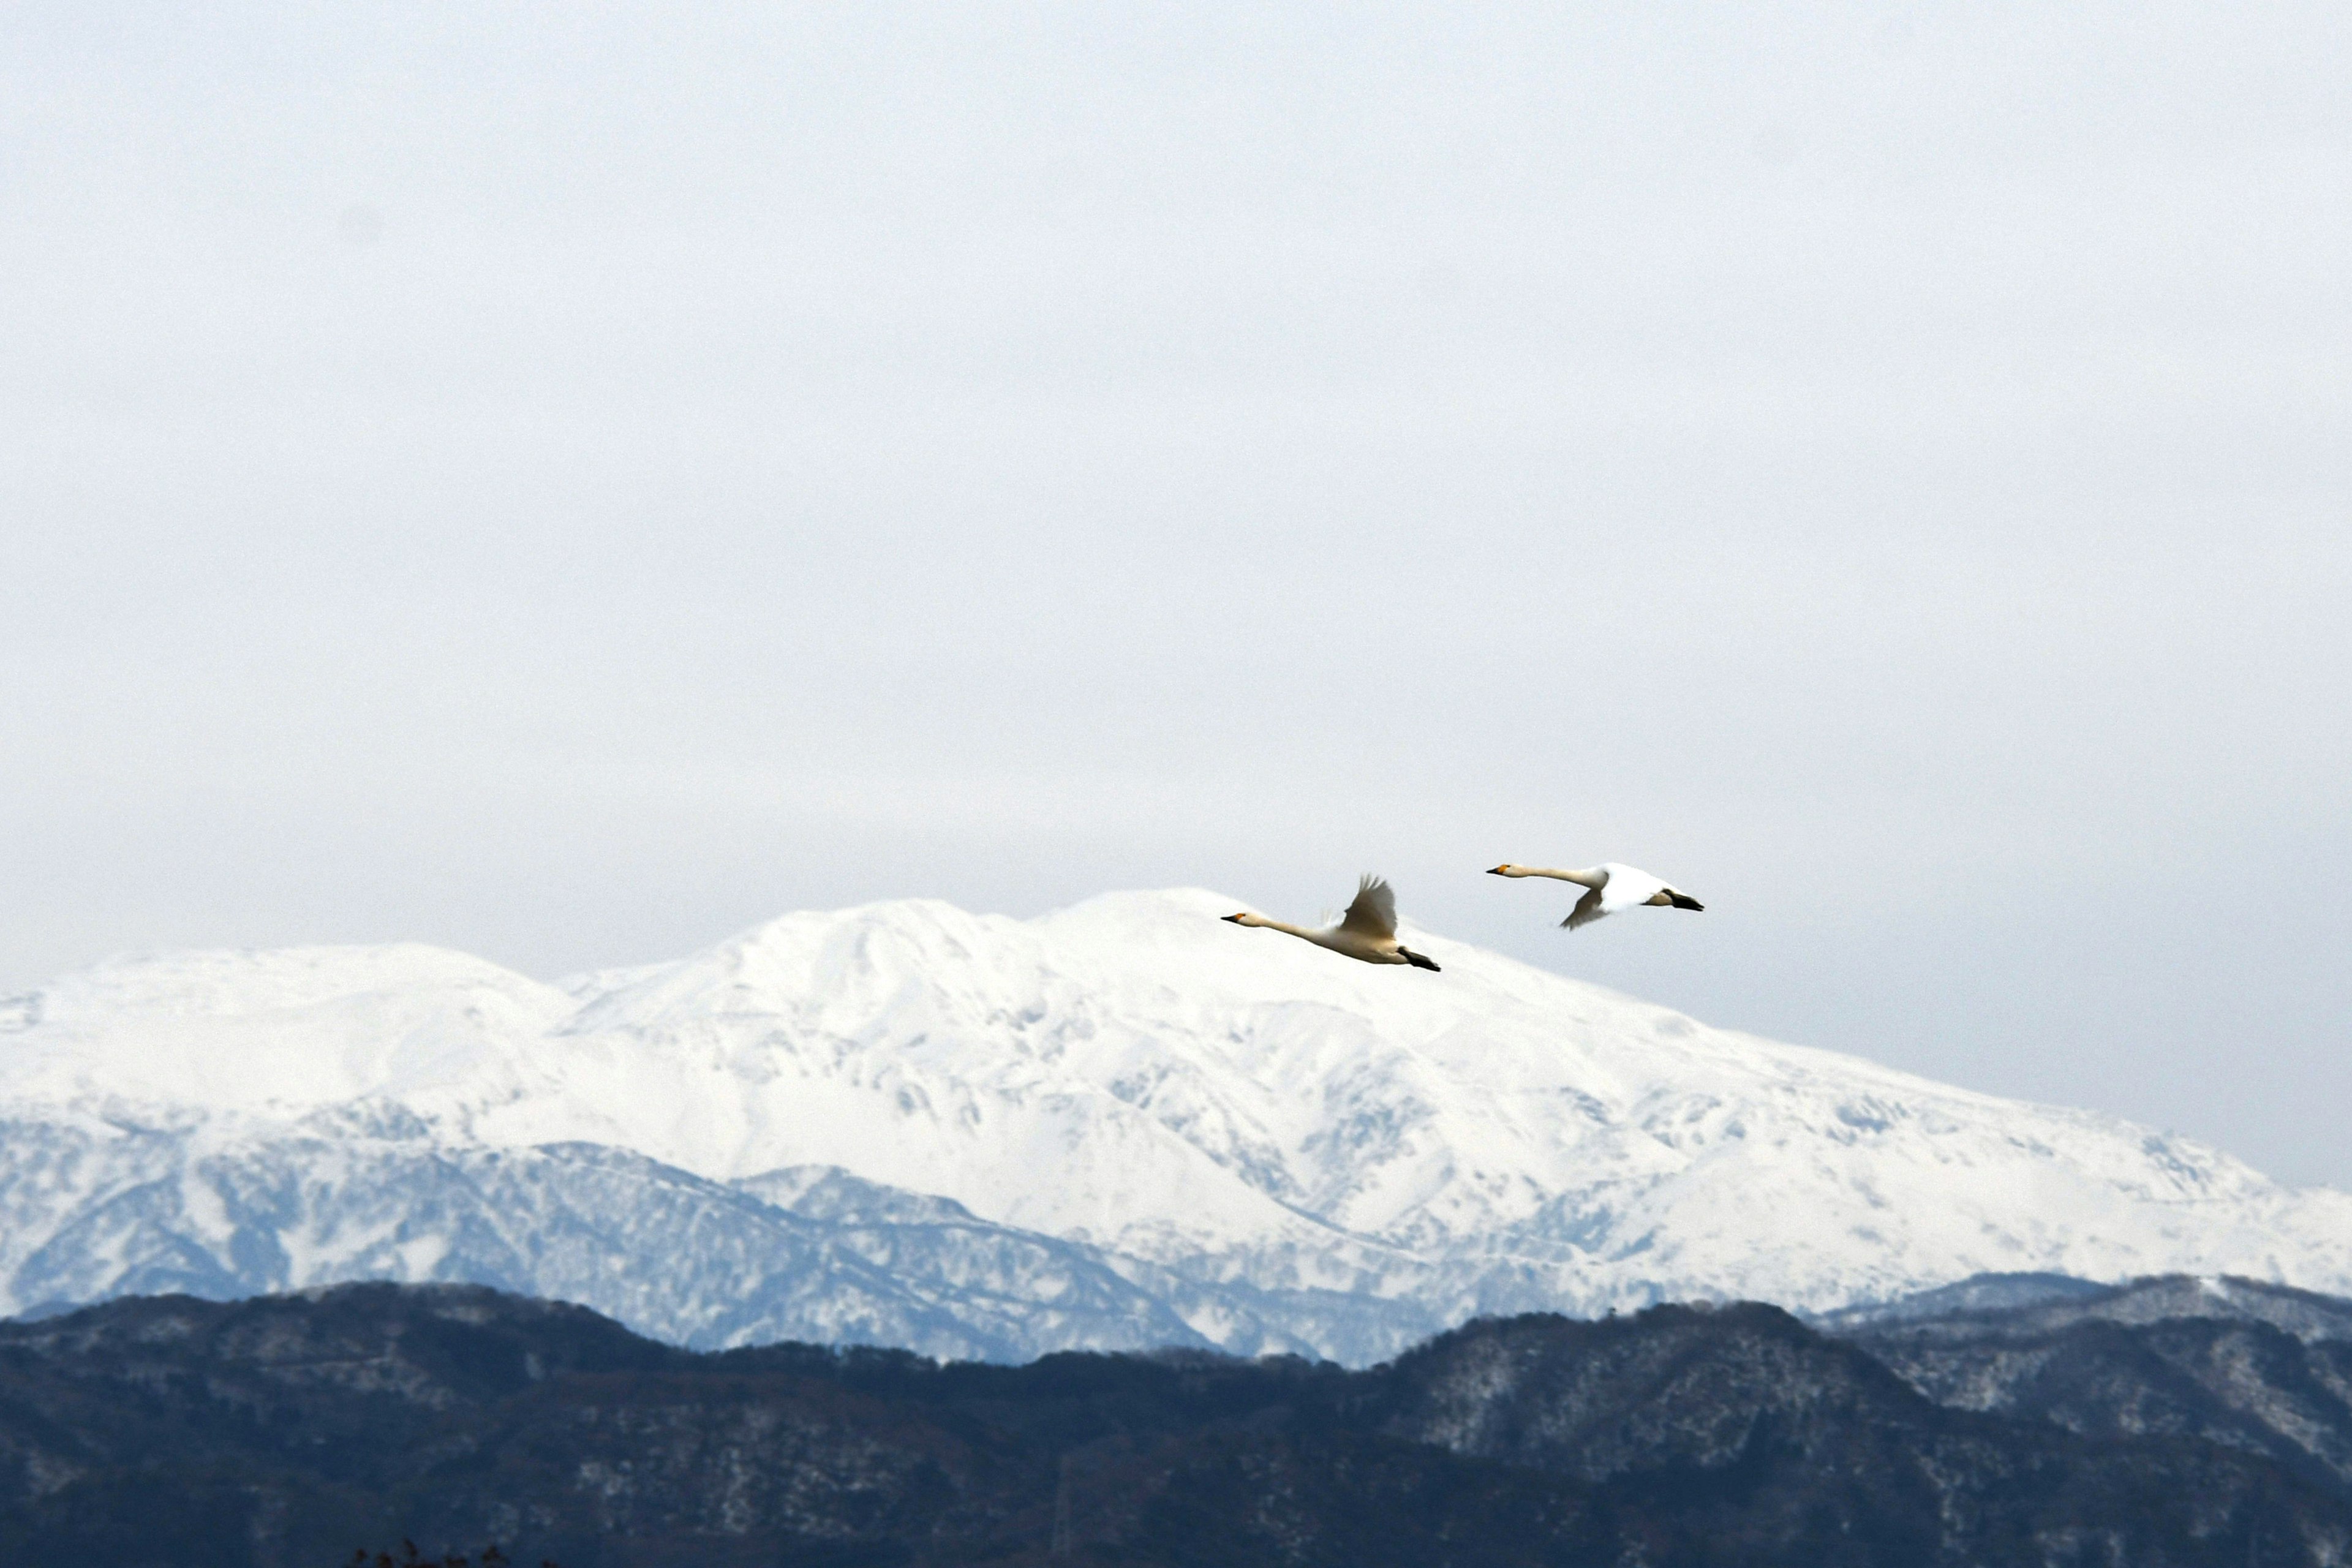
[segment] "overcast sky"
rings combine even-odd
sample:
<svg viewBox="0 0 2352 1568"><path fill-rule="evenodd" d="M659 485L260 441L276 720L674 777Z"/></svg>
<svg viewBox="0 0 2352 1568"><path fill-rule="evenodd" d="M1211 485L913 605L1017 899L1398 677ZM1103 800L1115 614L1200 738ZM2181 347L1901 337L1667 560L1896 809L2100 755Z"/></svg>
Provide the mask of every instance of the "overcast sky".
<svg viewBox="0 0 2352 1568"><path fill-rule="evenodd" d="M2107 1109L2211 1139L2284 1177L2352 1186L2352 10L2336 5L641 6L163 7L72 0L0 15L0 984L24 985L125 949L419 939L541 974L680 955L782 911L917 894L1028 915L1111 888L1202 883L1292 919L1343 902L1359 869L1387 871L1420 923L1744 1028L1847 1050L1986 1090ZM1480 877L1497 859L1574 865L1614 858L1674 879L1709 906L1556 931L1570 889Z"/></svg>

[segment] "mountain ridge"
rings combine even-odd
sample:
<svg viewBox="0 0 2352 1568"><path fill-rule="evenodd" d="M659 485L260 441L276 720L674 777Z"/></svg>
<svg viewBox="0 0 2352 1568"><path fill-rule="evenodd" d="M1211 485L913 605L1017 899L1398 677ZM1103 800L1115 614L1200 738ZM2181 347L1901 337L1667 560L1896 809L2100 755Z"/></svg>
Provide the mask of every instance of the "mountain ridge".
<svg viewBox="0 0 2352 1568"><path fill-rule="evenodd" d="M1672 1298L1755 1298L1816 1311L1987 1273L2047 1271L2095 1279L2224 1273L2352 1291L2352 1196L2284 1187L2214 1149L2095 1113L2003 1100L1822 1050L1761 1040L1422 931L1444 974L1378 969L1218 921L1235 901L1202 889L1107 895L1026 921L919 900L784 915L683 960L542 982L417 943L112 960L1 1005L0 1310L157 1287L245 1294L348 1278L462 1279L581 1300L665 1337L898 1335L940 1353L1013 1356L1183 1327L1172 1342L1375 1360L1450 1321L1524 1310L1600 1313ZM865 1184L870 1214L847 1226L779 1200L773 1173L822 1165ZM780 1290L758 1311L722 1298L730 1272ZM824 1287L801 1291L757 1262L766 1246Z"/></svg>
<svg viewBox="0 0 2352 1568"><path fill-rule="evenodd" d="M186 1568L296 1568L403 1539L580 1568L830 1568L1037 1563L1516 1568L1622 1561L1745 1568L2109 1562L2206 1568L2340 1563L2352 1550L2352 1414L2286 1382L2237 1379L2235 1403L2188 1386L2179 1346L2233 1342L2238 1323L2102 1324L2104 1343L2059 1345L2066 1402L1999 1410L1935 1398L1859 1342L1825 1336L1766 1304L1665 1305L1601 1322L1536 1314L1464 1324L1361 1372L1291 1356L1061 1353L1016 1367L934 1361L907 1352L791 1343L699 1354L648 1341L593 1311L470 1287L362 1284L221 1304L178 1297L126 1298L32 1324L0 1324L0 1557L26 1568L168 1561ZM2152 1400L2172 1420L2148 1431L2117 1427Z"/></svg>

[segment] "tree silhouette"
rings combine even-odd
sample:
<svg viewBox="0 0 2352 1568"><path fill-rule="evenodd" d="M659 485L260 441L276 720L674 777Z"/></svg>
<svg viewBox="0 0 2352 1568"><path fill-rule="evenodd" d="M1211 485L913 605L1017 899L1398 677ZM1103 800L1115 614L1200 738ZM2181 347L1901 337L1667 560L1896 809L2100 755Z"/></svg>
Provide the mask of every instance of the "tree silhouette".
<svg viewBox="0 0 2352 1568"><path fill-rule="evenodd" d="M484 1548L478 1558L453 1552L438 1558L423 1555L413 1540L403 1539L403 1553L397 1557L387 1552L357 1549L344 1568L512 1568L513 1562L495 1542ZM551 1560L542 1560L540 1568L560 1568Z"/></svg>

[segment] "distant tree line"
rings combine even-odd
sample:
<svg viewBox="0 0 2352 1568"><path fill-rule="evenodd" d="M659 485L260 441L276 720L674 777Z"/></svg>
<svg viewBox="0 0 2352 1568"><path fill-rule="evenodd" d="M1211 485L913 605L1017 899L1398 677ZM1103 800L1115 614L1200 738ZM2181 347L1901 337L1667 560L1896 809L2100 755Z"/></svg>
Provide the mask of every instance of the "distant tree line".
<svg viewBox="0 0 2352 1568"><path fill-rule="evenodd" d="M396 1557L384 1550L372 1552L364 1548L357 1549L344 1568L512 1568L512 1562L495 1542L484 1548L478 1558L453 1552L438 1558L423 1555L414 1541L404 1539L402 1554ZM551 1560L542 1560L539 1568L560 1568Z"/></svg>

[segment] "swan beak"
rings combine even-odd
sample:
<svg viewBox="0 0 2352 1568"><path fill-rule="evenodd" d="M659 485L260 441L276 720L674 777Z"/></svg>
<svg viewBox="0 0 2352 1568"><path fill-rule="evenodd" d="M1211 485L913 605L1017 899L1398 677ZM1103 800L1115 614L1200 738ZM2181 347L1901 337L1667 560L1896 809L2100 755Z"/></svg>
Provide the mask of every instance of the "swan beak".
<svg viewBox="0 0 2352 1568"><path fill-rule="evenodd" d="M1496 875L1507 875L1510 868L1507 863L1489 869L1487 874Z"/></svg>
<svg viewBox="0 0 2352 1568"><path fill-rule="evenodd" d="M1244 919L1242 914L1238 913L1220 918L1223 921L1238 923Z"/></svg>
<svg viewBox="0 0 2352 1568"><path fill-rule="evenodd" d="M1670 892L1669 897L1674 908L1703 912L1705 906L1696 900L1678 892Z"/></svg>

